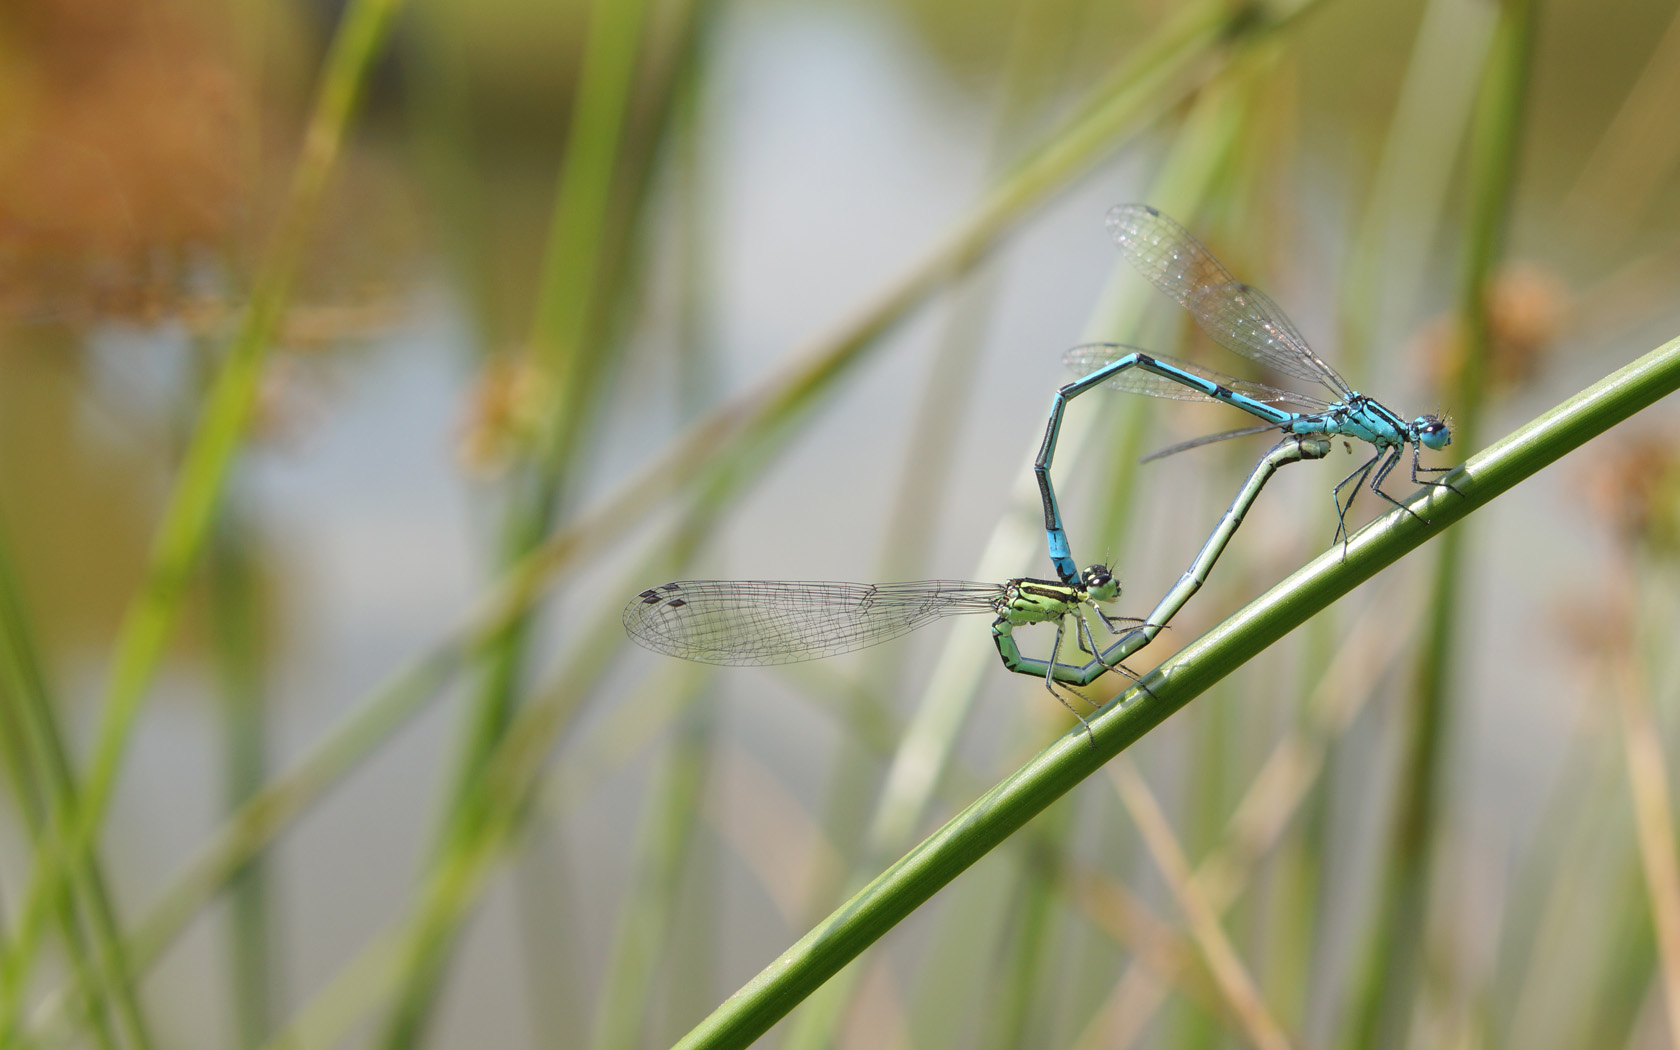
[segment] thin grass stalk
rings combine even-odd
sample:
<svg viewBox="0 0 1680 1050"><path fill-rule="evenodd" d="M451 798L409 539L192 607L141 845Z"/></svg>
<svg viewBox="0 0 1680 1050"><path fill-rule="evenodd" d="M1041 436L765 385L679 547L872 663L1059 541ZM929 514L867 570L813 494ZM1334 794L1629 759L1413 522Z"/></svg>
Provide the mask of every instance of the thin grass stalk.
<svg viewBox="0 0 1680 1050"><path fill-rule="evenodd" d="M1676 11L1636 80L1585 161L1563 204L1570 214L1586 218L1600 236L1606 235L1618 242L1637 231L1640 222L1650 216L1653 204L1680 164L1680 144L1666 134L1676 91L1680 91L1680 11Z"/></svg>
<svg viewBox="0 0 1680 1050"><path fill-rule="evenodd" d="M1463 570L1462 531L1445 536L1437 558L1417 682L1409 706L1401 759L1398 798L1375 929L1371 939L1357 1011L1354 1041L1361 1047L1398 1048L1406 1044L1423 962L1423 944L1429 911L1429 890L1449 721L1451 673L1457 651ZM1470 208L1458 324L1463 352L1456 399L1455 434L1468 448L1477 442L1489 335L1486 295L1501 250L1507 221L1527 89L1534 13L1531 0L1505 0L1495 30L1471 135L1467 178Z"/></svg>
<svg viewBox="0 0 1680 1050"><path fill-rule="evenodd" d="M632 869L636 876L619 909L618 926L602 982L593 1029L593 1045L599 1050L642 1045L649 1034L656 981L661 973L677 973L670 948L683 874L693 863L696 825L700 818L715 747L716 704L711 695L712 675L701 673L686 691L677 717L676 739L648 803ZM677 145L678 183L685 221L681 249L683 261L678 352L683 406L690 416L698 412L705 393L716 385L715 366L704 332L703 298L698 292L704 269L701 252L697 97L702 80L698 61L687 61L674 90L674 131ZM712 515L703 507L665 548L671 573L682 572L711 531ZM707 504L719 508L727 501L719 492ZM696 26L695 41L703 34Z"/></svg>
<svg viewBox="0 0 1680 1050"><path fill-rule="evenodd" d="M1602 734L1587 727L1577 727L1556 775L1554 787L1539 809L1538 833L1509 878L1494 969L1497 979L1488 1001L1485 1043L1491 1046L1511 1046L1527 1035L1523 1014L1542 965L1556 956L1549 917L1564 910L1557 905L1580 900L1582 861L1598 857L1609 833L1603 814L1614 813L1625 775ZM1582 692L1590 696L1605 671L1598 659L1586 662ZM1638 899L1637 874L1633 873L1632 899ZM1641 906L1637 925L1648 926ZM1648 973L1650 953L1645 953Z"/></svg>
<svg viewBox="0 0 1680 1050"><path fill-rule="evenodd" d="M999 275L992 259L980 263L953 286L944 304L945 316L905 445L915 453L898 465L901 475L884 535L877 579L896 580L931 575L924 567L978 371L976 363L995 313ZM994 180L1018 154L1028 126L1049 93L1070 24L1061 4L1017 3L992 113L987 164ZM879 754L872 751L864 738L847 736L834 759L824 825L848 861L832 869L834 878L813 887L811 906L801 923L817 921L848 891L848 866L857 867L880 776ZM905 670L902 648L872 650L861 676L868 687L858 691L854 706L875 705L894 694ZM1018 910L1020 922L1015 943L1034 955L1033 932L1045 928L1050 896L1044 888ZM837 1034L810 1026L793 1032L788 1050L795 1050L807 1041L832 1042ZM992 1002L1026 1007L1019 994L1032 983L1008 980ZM930 956L922 971L947 977L947 961ZM944 942L974 952L970 938L951 938ZM991 1032L1014 1029L1014 1020L982 1026Z"/></svg>
<svg viewBox="0 0 1680 1050"><path fill-rule="evenodd" d="M631 884L619 912L618 927L607 959L591 1045L594 1050L632 1050L644 1044L660 975L669 971L664 964L679 890L706 787L714 724L714 706L707 694L709 686L703 678L679 717L676 738L646 807L632 866Z"/></svg>
<svg viewBox="0 0 1680 1050"><path fill-rule="evenodd" d="M524 557L549 529L584 400L594 387L576 365L586 334L600 332L599 288L605 239L625 232L606 227L631 87L635 80L646 4L641 0L619 3L599 0L592 7L575 102L559 176L528 353L532 364L550 387L541 444L530 461L517 466L499 554L502 569ZM485 683L468 713L446 806L444 844L463 816L461 808L514 710L530 623L523 614L511 620L485 653ZM591 359L611 356L608 347L595 347Z"/></svg>
<svg viewBox="0 0 1680 1050"><path fill-rule="evenodd" d="M395 923L375 936L301 1009L296 1012L266 1046L266 1050L302 1050L340 1046L348 1033L375 1003L390 995L402 974L401 963L411 952L404 927ZM656 684L664 687L657 696L631 695L626 701L641 714L634 728L638 731L633 740L615 740L611 754L589 753L589 768L580 775L567 775L584 762L562 764L542 785L547 809L567 816L576 800L606 772L617 769L638 746L659 733L674 716L698 668L685 663ZM575 702L574 682L563 675L557 676L555 688L520 713L523 720L547 704L564 707ZM447 873L432 871L420 897L434 892L445 876L458 877L459 872ZM465 890L468 899L476 899L476 891L491 868L484 866ZM507 743L518 738L510 732Z"/></svg>
<svg viewBox="0 0 1680 1050"><path fill-rule="evenodd" d="M1393 330L1392 318L1411 316L1427 266L1427 254L1444 219L1458 153L1467 136L1497 14L1495 6L1468 0L1431 0L1425 6L1368 193L1355 229L1340 298L1341 369L1358 390L1371 385L1378 334ZM1291 885L1282 891L1303 908L1299 922L1284 922L1299 934L1294 981L1302 990L1302 1010L1311 1009L1305 992L1311 988L1329 896L1319 890L1328 873L1325 837L1333 785L1322 780L1292 855L1283 865L1282 875ZM1330 643L1332 625L1327 621L1311 628L1308 660L1321 664Z"/></svg>
<svg viewBox="0 0 1680 1050"><path fill-rule="evenodd" d="M531 336L530 360L553 387L533 457L516 468L514 490L504 527L501 554L504 569L528 555L550 529L593 398L620 341L609 337L610 305L617 302L626 285L627 241L635 234L653 159L653 148L630 149L631 94L640 72L648 10L642 0L624 4L602 0L593 8L576 101L558 185ZM513 617L488 643L482 687L469 710L440 838L440 850L447 854L484 816L475 797L481 774L517 707L532 622L523 612ZM427 947L434 954L413 960L380 1042L391 1050L414 1045L436 994L454 937L441 929ZM673 58L661 68L655 93L652 138L657 139L669 121L680 62ZM692 5L682 5L673 55L691 57Z"/></svg>
<svg viewBox="0 0 1680 1050"><path fill-rule="evenodd" d="M1359 390L1371 382L1376 339L1394 328L1391 318L1410 317L1427 267L1426 256L1444 220L1457 155L1468 134L1497 16L1495 6L1462 0L1432 0L1425 6L1408 61L1407 69L1354 235L1341 295L1340 354L1344 372ZM1288 926L1300 932L1296 983L1305 993L1311 986L1329 896L1318 889L1328 875L1325 836L1333 785L1321 781L1294 855L1283 870L1293 884L1291 896L1304 907L1301 924ZM1313 648L1321 653L1332 626L1326 622Z"/></svg>
<svg viewBox="0 0 1680 1050"><path fill-rule="evenodd" d="M678 243L675 253L680 265L676 307L678 406L686 423L717 400L720 372L711 311L711 255L707 250L714 241L706 207L702 111L705 70L700 59L714 38L714 23L720 5L708 4L699 9L691 32L690 57L681 63L674 92L672 144ZM713 838L702 833L684 844L681 885L671 885L672 915L661 956L666 959L666 974L682 976L667 983L661 1025L648 1036L656 1046L672 1040L693 1017L701 1016L717 990L709 977L717 970L719 921L712 903L719 899L719 859ZM715 698L704 694L695 700L704 709L685 709L695 723L692 757L694 787L690 819L699 820L718 758L719 738ZM678 553L685 570L696 544ZM552 994L549 988L541 985L539 994ZM683 908L685 899L697 905Z"/></svg>
<svg viewBox="0 0 1680 1050"><path fill-rule="evenodd" d="M1425 6L1376 169L1354 233L1341 296L1341 369L1361 391L1371 381L1373 342L1397 312L1411 316L1435 230L1441 230L1458 152L1467 135L1497 18L1495 5L1457 0L1433 0ZM1300 932L1298 985L1310 989L1315 955L1328 897L1316 887L1324 872L1324 838L1332 786L1321 780L1295 856L1284 872L1294 883L1294 897L1307 907L1304 925L1289 927ZM1334 627L1328 621L1315 626L1315 654L1322 654Z"/></svg>
<svg viewBox="0 0 1680 1050"><path fill-rule="evenodd" d="M1064 839L1073 825L1074 810L1071 799L1050 808L1035 825L1036 833L1026 842L1016 879L1006 902L1012 913L1008 939L992 973L981 1046L986 1050L1045 1045L1044 1037L1033 1028L1034 1012L1048 979L1049 949L1055 931L1059 900L1057 872ZM966 921L965 917L953 916L952 921Z"/></svg>
<svg viewBox="0 0 1680 1050"><path fill-rule="evenodd" d="M358 0L346 8L328 54L301 155L272 241L227 355L216 376L161 519L142 586L125 613L117 639L92 756L78 804L54 812L52 847L37 853L21 922L0 965L0 1043L15 1033L23 986L38 949L40 927L66 867L73 871L95 843L114 790L133 725L171 634L183 594L203 549L233 461L252 413L259 378L314 225L318 206L367 75L401 0Z"/></svg>
<svg viewBox="0 0 1680 1050"><path fill-rule="evenodd" d="M45 682L16 575L12 568L8 538L0 533L0 746L27 831L36 849L43 848L55 787L47 769L56 765L63 771L62 748L55 763L50 752L59 740L51 701L44 698ZM74 975L85 985L99 992L88 1019L95 1045L113 1050L119 1045L115 1015L118 1002L133 995L133 988L126 981L109 991L99 969L98 953L85 930L77 901L67 893L56 903L56 916ZM103 893L104 883L96 857L90 857L88 866L96 892ZM92 911L94 920L111 915L109 907ZM108 928L103 935L115 941L117 931Z"/></svg>
<svg viewBox="0 0 1680 1050"><path fill-rule="evenodd" d="M1130 947L1134 958L1126 977L1098 1007L1072 1044L1078 1050L1123 1050L1140 1037L1161 1002L1174 994L1224 1020L1217 989L1201 966L1193 941L1134 901L1123 885L1093 873L1069 872L1064 887L1098 929L1113 942Z"/></svg>
<svg viewBox="0 0 1680 1050"><path fill-rule="evenodd" d="M1231 680L1224 681L1181 719L1189 761L1174 770L1183 799L1178 814L1179 832L1138 770L1131 768L1127 791L1117 793L1156 868L1160 872L1228 1006L1241 1025L1246 1042L1275 1048L1294 1043L1269 1005L1226 927L1240 928L1242 901L1232 901L1227 909L1213 905L1195 882L1188 857L1204 852L1222 820L1229 773L1229 722L1241 714ZM1216 1050L1221 1037L1210 1016L1198 1010L1181 1009L1164 1044L1176 1050ZM1119 785L1114 766L1109 769L1111 784Z"/></svg>
<svg viewBox="0 0 1680 1050"><path fill-rule="evenodd" d="M517 714L486 764L479 793L472 800L474 820L463 824L431 869L399 927L376 938L322 990L274 1040L275 1045L303 1049L335 1045L358 1015L386 996L415 990L416 966L446 958L463 922L470 915L496 866L533 814L544 783L541 772L547 756L627 642L621 625L614 617L598 618L547 689ZM672 539L626 577L631 581L663 575L686 562L706 536L730 493L727 489L704 494ZM626 582L619 590L631 594L635 588Z"/></svg>
<svg viewBox="0 0 1680 1050"><path fill-rule="evenodd" d="M1117 75L1100 87L1072 118L1009 174L954 232L854 318L798 355L787 369L706 416L671 442L668 449L587 513L553 535L506 579L487 616L505 616L525 607L548 579L598 548L679 486L698 478L710 485L708 463L721 458L737 469L732 453L750 445L769 442L885 333L952 278L966 271L997 239L1054 190L1079 175L1104 156L1117 138L1160 115L1201 81L1185 82L1200 60L1247 34L1274 28L1309 7L1310 0L1278 13L1227 10L1221 2L1189 7L1145 44Z"/></svg>
<svg viewBox="0 0 1680 1050"><path fill-rule="evenodd" d="M870 876L909 844L926 816L977 693L989 642L971 634L951 636L935 668L932 680L900 742L872 816L863 860L852 871L848 887L855 893ZM1203 93L1156 179L1151 198L1166 208L1188 213L1224 162L1240 121L1240 92L1222 82ZM788 1050L814 1050L827 1044L861 974L855 969L820 993L802 1009L788 1037ZM1031 548L1042 549L1042 532L1022 532L1008 519L997 527L975 574L980 578L1017 575ZM1088 412L1065 420L1057 453L1063 470L1068 470L1095 424ZM1030 473L1023 470L1022 485L1036 504L1036 488L1029 483ZM1116 324L1136 325L1136 314L1114 318ZM1099 304L1097 314L1112 313Z"/></svg>
<svg viewBox="0 0 1680 1050"><path fill-rule="evenodd" d="M1192 869L1171 828L1169 821L1133 764L1124 759L1107 768L1109 777L1138 827L1179 906L1228 1007L1238 1019L1249 1041L1261 1050L1289 1050L1291 1043L1266 1005L1254 981L1221 926L1218 910L1196 886Z"/></svg>
<svg viewBox="0 0 1680 1050"><path fill-rule="evenodd" d="M1635 816L1636 840L1645 879L1645 888L1661 965L1658 975L1670 1045L1680 1046L1680 868L1675 855L1675 823L1670 799L1671 783L1661 737L1652 708L1648 688L1633 653L1624 648L1611 656L1612 668L1611 686L1616 692L1629 785Z"/></svg>
<svg viewBox="0 0 1680 1050"><path fill-rule="evenodd" d="M276 776L246 802L189 861L135 925L123 944L131 975L141 975L155 963L210 901L258 854L437 695L462 661L458 647L451 643L395 673L286 771ZM59 990L44 1013L31 1021L33 1031L62 1025L66 1017L85 1011L88 987L75 980Z"/></svg>
<svg viewBox="0 0 1680 1050"><path fill-rule="evenodd" d="M53 848L51 813L75 811L78 793L69 751L56 717L57 707L10 555L9 542L0 536L0 632L3 636L4 679L11 689L25 734L23 748L30 751L48 821L33 829L38 855ZM92 974L96 980L96 1019L108 1011L125 1041L137 1050L152 1046L149 1027L128 968L117 915L96 845L69 860L67 876L58 886L58 899L52 902L73 952L82 941L92 950ZM89 969L77 966L77 977L87 980Z"/></svg>
<svg viewBox="0 0 1680 1050"><path fill-rule="evenodd" d="M224 518L212 541L208 566L210 610L216 661L220 672L225 743L225 805L228 815L235 814L262 789L266 776L264 719L265 703L259 621L257 569L250 546L253 540L246 522L235 513ZM259 853L230 877L229 973L236 1045L248 1050L262 1044L272 1026L272 925L268 902L266 864Z"/></svg>
<svg viewBox="0 0 1680 1050"><path fill-rule="evenodd" d="M1201 692L1365 580L1571 450L1680 387L1680 339L1672 340L1595 384L1475 455L1450 477L1463 495L1429 490L1407 504L1433 521L1426 524L1397 509L1354 535L1345 552L1327 551L1146 676L1152 694L1130 691L1090 720L1090 740L1082 729L1071 732L991 790L899 860L735 994L677 1044L686 1049L745 1046L941 888L1050 804Z"/></svg>
<svg viewBox="0 0 1680 1050"><path fill-rule="evenodd" d="M1578 776L1561 776L1541 833L1517 875L1519 894L1513 894L1499 958L1512 977L1503 991L1496 986L1493 1021L1490 1045L1531 1045L1556 1037L1556 1046L1586 1048L1626 1042L1603 1034L1629 1030L1643 1006L1655 966L1655 952L1629 816L1619 803L1625 795L1625 764L1609 724L1602 731L1584 735L1583 747L1564 769ZM1608 914L1594 914L1591 923L1608 933L1590 956L1577 935L1581 900L1602 900L1612 905ZM1596 701L1610 672L1603 660L1592 660L1586 695Z"/></svg>
<svg viewBox="0 0 1680 1050"><path fill-rule="evenodd" d="M1470 0L1429 0L1413 44L1405 76L1353 239L1343 285L1340 354L1341 370L1359 390L1371 385L1370 353L1377 333L1391 330L1389 317L1411 317L1420 284L1429 268L1425 257L1446 210L1456 159L1474 111L1479 82L1498 15L1497 6Z"/></svg>
<svg viewBox="0 0 1680 1050"><path fill-rule="evenodd" d="M1376 691L1369 666L1389 667L1399 659L1405 634L1393 631L1379 603L1368 606L1306 700L1304 722L1275 746L1230 816L1218 843L1197 865L1192 884L1218 914L1228 909L1248 887L1261 860L1276 847L1292 820L1322 797L1321 784L1326 753ZM1116 1027L1111 1018L1124 1016L1126 1030L1135 1034L1150 1021L1171 990L1140 961L1129 965L1078 1041L1082 1048L1102 1043L1114 1050L1128 1042L1119 1032L1104 1040L1103 1033Z"/></svg>
<svg viewBox="0 0 1680 1050"><path fill-rule="evenodd" d="M886 331L983 252L1056 189L1079 176L1104 155L1116 136L1149 120L1195 86L1185 73L1243 33L1273 28L1311 6L1306 2L1259 19L1251 9L1235 14L1212 2L1186 10L1140 47L1133 60L1092 93L1072 117L990 194L950 236L848 323L802 352L791 367L712 412L667 445L667 450L587 512L551 536L455 628L363 700L291 772L279 778L218 833L140 925L130 947L141 969L157 956L236 869L418 710L483 640L531 605L551 580L619 536L648 510L699 475L714 484L720 471L703 469L717 460L739 476L754 444L774 442L779 428L813 402Z"/></svg>

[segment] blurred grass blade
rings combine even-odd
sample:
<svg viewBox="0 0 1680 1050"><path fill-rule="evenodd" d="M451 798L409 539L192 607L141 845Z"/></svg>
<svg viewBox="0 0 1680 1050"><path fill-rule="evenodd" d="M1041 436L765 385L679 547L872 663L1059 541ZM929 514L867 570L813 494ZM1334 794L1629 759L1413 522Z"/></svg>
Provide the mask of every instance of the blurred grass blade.
<svg viewBox="0 0 1680 1050"><path fill-rule="evenodd" d="M677 1044L687 1050L747 1046L808 995L940 889L1050 804L1200 693L1377 572L1570 451L1680 387L1680 339L1675 339L1581 392L1475 456L1449 477L1464 495L1433 491L1409 505L1434 520L1424 525L1401 509L1379 518L1352 538L1343 561L1338 550L1325 553L1174 656L1146 678L1154 695L1132 692L1091 719L1094 746L1076 729L977 800L900 859L748 983Z"/></svg>
<svg viewBox="0 0 1680 1050"><path fill-rule="evenodd" d="M441 690L462 660L457 647L451 644L396 672L315 744L305 755L250 798L187 863L135 925L125 947L131 974L142 974L156 962L200 912L287 827L354 769ZM61 990L46 1016L37 1020L36 1028L58 1024L65 1012L79 1009L88 989L74 985Z"/></svg>
<svg viewBox="0 0 1680 1050"><path fill-rule="evenodd" d="M709 696L710 676L701 677L679 720L675 740L645 807L643 826L634 855L629 885L619 910L617 929L604 971L592 1042L593 1050L633 1050L645 1044L661 975L669 972L665 964L679 888L706 788L714 716Z"/></svg>
<svg viewBox="0 0 1680 1050"><path fill-rule="evenodd" d="M351 712L293 771L278 778L219 832L141 924L134 940L137 965L147 966L233 872L425 703L442 679L539 597L548 582L615 538L655 504L696 477L731 473L735 484L751 480L737 462L774 440L776 427L824 389L878 335L940 286L959 265L1006 232L1026 211L1095 162L1114 137L1171 100L1153 98L1240 23L1205 22L1211 6L1175 25L1174 31L1143 48L1155 57L1107 84L1083 106L1078 116L980 205L967 221L904 280L832 337L818 342L790 369L718 409L669 444L666 452L600 503L549 537L534 554L508 574L463 624L368 697L351 705ZM727 470L705 469L715 460L727 465Z"/></svg>
<svg viewBox="0 0 1680 1050"><path fill-rule="evenodd" d="M553 534L505 580L487 617L508 617L526 607L549 579L600 547L682 485L725 471L738 471L746 450L771 447L780 428L805 409L888 330L974 262L1031 209L1104 157L1118 137L1164 112L1213 72L1200 70L1196 64L1244 33L1268 30L1311 5L1304 3L1263 18L1251 8L1232 14L1223 3L1211 2L1186 8L1080 107L1074 118L1047 139L980 202L961 225L855 317L798 354L783 371L708 414L668 444L667 449L596 505Z"/></svg>
<svg viewBox="0 0 1680 1050"><path fill-rule="evenodd" d="M630 256L629 244L640 226L658 140L671 125L682 68L698 54L691 44L698 25L697 3L679 4L675 18L680 27L663 62L649 58L647 68L662 75L654 87L651 144L633 151L630 133L632 93L641 77L650 11L646 0L598 0L593 6L550 225L528 355L549 392L535 449L516 468L499 553L502 570L527 556L551 528L597 390L622 342L610 335L608 321L625 289L625 271L614 263ZM465 715L452 782L446 794L436 864L447 865L449 852L473 838L475 822L504 818L484 812L479 796L482 775L517 708L531 625L528 614L521 612L490 638L484 652L482 684ZM439 927L429 941L415 943L423 954L405 961L404 978L379 1043L391 1050L417 1044L454 945L454 930Z"/></svg>
<svg viewBox="0 0 1680 1050"><path fill-rule="evenodd" d="M1356 229L1343 284L1343 330L1338 367L1358 388L1372 383L1368 362L1375 333L1393 331L1394 319L1412 317L1421 283L1429 272L1428 253L1446 207L1458 156L1472 112L1498 9L1480 0L1429 0L1409 59L1406 74L1376 168L1375 179Z"/></svg>
<svg viewBox="0 0 1680 1050"><path fill-rule="evenodd" d="M417 967L447 958L449 946L487 886L489 878L532 813L543 784L542 766L587 696L592 693L628 641L617 617L596 618L574 651L540 696L516 715L486 764L481 787L472 800L475 819L459 826L458 835L430 869L397 928L367 946L275 1036L274 1044L305 1050L336 1045L349 1025L387 996L417 989ZM625 578L641 581L685 563L712 528L724 493L711 493L690 511L671 542L660 546L646 564L635 565ZM699 674L708 669L684 664L684 671ZM623 583L612 593L630 593L634 587Z"/></svg>
<svg viewBox="0 0 1680 1050"><path fill-rule="evenodd" d="M1680 866L1676 860L1676 832L1670 796L1672 789L1661 733L1652 712L1648 691L1630 647L1620 645L1612 656L1612 686L1617 694L1627 772L1635 816L1636 836L1661 966L1659 977L1671 1045L1680 1046Z"/></svg>
<svg viewBox="0 0 1680 1050"><path fill-rule="evenodd" d="M1108 767L1108 775L1130 813L1186 919L1229 1009L1239 1020L1250 1042L1261 1050L1289 1050L1291 1043L1263 1000L1256 983L1223 930L1216 909L1196 885L1192 870L1166 815L1129 759L1121 759Z"/></svg>
<svg viewBox="0 0 1680 1050"><path fill-rule="evenodd" d="M255 548L257 541L245 516L236 512L225 515L212 537L207 568L210 616L220 680L225 747L224 813L235 815L260 792L267 777L264 728L265 702L260 613L261 594ZM259 852L230 877L229 976L237 1046L248 1050L264 1042L272 1025L273 960L267 865Z"/></svg>
<svg viewBox="0 0 1680 1050"><path fill-rule="evenodd" d="M890 764L870 824L863 858L853 871L848 888L855 892L882 866L907 847L926 816L985 675L993 667L989 637L973 632L951 633ZM1153 182L1149 199L1178 214L1192 214L1226 163L1245 111L1245 94L1232 77L1216 81L1201 93ZM975 573L978 579L1018 576L1044 545L1037 491L1029 470L1022 469L1019 492L1031 509L1025 529L1015 517L1007 518L994 529ZM788 1038L788 1050L816 1050L829 1042L859 974L854 968L824 989L803 1007ZM1063 424L1057 457L1063 470L1068 470L1096 427L1093 413L1072 414ZM1120 327L1123 338L1136 326L1138 313L1109 310L1106 296L1094 312L1101 320Z"/></svg>
<svg viewBox="0 0 1680 1050"><path fill-rule="evenodd" d="M1405 1046L1423 969L1424 941L1429 925L1429 891L1449 721L1451 678L1460 638L1463 532L1446 536L1438 552L1418 675L1402 744L1397 802L1377 909L1354 1014L1356 1045L1394 1050ZM1505 0L1495 28L1471 132L1467 178L1470 201L1464 270L1461 275L1458 328L1463 353L1453 413L1454 438L1470 448L1477 443L1489 345L1488 288L1501 250L1510 207L1529 76L1534 16L1532 0Z"/></svg>
<svg viewBox="0 0 1680 1050"><path fill-rule="evenodd" d="M66 805L61 796L74 800L73 775L31 621L12 560L10 538L0 530L0 708L4 708L0 731L0 747L15 785L20 810L36 850L48 848L48 823L53 807ZM118 1046L117 1023L136 1047L150 1046L148 1028L133 984L126 971L118 924L97 850L91 850L72 871L70 883L75 892L64 894L53 904L76 979L96 995L89 1018L95 1040L102 1048Z"/></svg>
<svg viewBox="0 0 1680 1050"><path fill-rule="evenodd" d="M159 524L145 579L122 620L84 789L76 806L55 812L53 846L37 853L21 922L1 966L0 1041L14 1029L23 985L34 961L40 926L66 866L74 868L96 840L118 778L134 721L172 632L182 597L199 557L254 404L258 382L314 224L323 190L340 152L349 120L400 0L356 0L345 9L322 72L318 95L288 196L238 330L213 383Z"/></svg>

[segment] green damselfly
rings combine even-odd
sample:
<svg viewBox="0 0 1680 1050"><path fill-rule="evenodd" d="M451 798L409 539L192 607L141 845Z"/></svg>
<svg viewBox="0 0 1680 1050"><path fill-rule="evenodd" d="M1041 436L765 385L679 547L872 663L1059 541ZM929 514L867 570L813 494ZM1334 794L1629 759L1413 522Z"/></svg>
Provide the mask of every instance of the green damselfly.
<svg viewBox="0 0 1680 1050"><path fill-rule="evenodd" d="M876 584L812 581L676 581L641 591L625 608L622 621L631 637L646 648L685 659L729 666L775 665L818 659L866 648L901 636L948 615L990 613L993 641L1007 669L1043 678L1047 689L1090 730L1089 724L1055 686L1087 686L1112 669L1137 679L1121 662L1147 645L1200 587L1269 478L1285 463L1326 456L1331 443L1319 437L1288 437L1261 459L1189 568L1145 619L1108 616L1100 606L1120 597L1120 583L1104 565L1093 565L1069 582L1020 578L997 584L937 580ZM1055 622L1056 635L1049 659L1028 658L1020 652L1013 633L1017 627ZM1077 646L1089 659L1081 664L1064 663L1059 655L1070 618ZM1086 614L1093 613L1117 641L1100 650Z"/></svg>

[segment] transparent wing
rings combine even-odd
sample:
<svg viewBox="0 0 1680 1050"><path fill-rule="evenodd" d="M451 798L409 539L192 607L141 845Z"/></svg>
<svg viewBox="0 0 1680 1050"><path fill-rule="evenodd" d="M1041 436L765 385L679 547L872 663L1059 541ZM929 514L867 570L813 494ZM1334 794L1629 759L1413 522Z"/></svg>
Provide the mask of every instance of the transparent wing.
<svg viewBox="0 0 1680 1050"><path fill-rule="evenodd" d="M1269 424L1265 424L1206 435L1160 449L1140 459L1139 463L1145 463L1160 459L1198 447L1227 440L1273 431L1279 429Z"/></svg>
<svg viewBox="0 0 1680 1050"><path fill-rule="evenodd" d="M737 666L782 664L822 658L873 646L951 614L993 612L993 602L1004 589L999 585L940 580L881 584L787 581L700 581L671 582L639 593L625 608L623 622L632 639L649 649L697 662Z"/></svg>
<svg viewBox="0 0 1680 1050"><path fill-rule="evenodd" d="M1145 351L1162 363L1226 387L1253 400L1305 413L1319 413L1328 409L1330 404L1311 396L1255 382L1237 379L1193 363ZM1190 401L1218 401L1193 388L1140 368L1132 368L1118 374L1103 383L1107 387L1154 397ZM1063 353L1063 361L1078 375L1088 375L1109 363L1136 351L1134 347L1108 343L1092 343L1076 346Z"/></svg>
<svg viewBox="0 0 1680 1050"><path fill-rule="evenodd" d="M1208 249L1179 224L1147 205L1118 205L1107 214L1107 225L1125 257L1152 283L1182 304L1204 330L1229 348L1296 378L1321 382L1343 399L1354 395L1347 383L1312 350L1279 306L1261 291L1238 281Z"/></svg>

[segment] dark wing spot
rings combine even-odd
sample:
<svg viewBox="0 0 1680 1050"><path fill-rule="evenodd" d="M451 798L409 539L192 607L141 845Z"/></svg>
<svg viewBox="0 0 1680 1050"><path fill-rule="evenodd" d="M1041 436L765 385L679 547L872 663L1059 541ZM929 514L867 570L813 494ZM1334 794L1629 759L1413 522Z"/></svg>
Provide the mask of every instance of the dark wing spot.
<svg viewBox="0 0 1680 1050"><path fill-rule="evenodd" d="M1144 205L1143 207L1145 211L1152 216L1159 217L1160 213L1154 206Z"/></svg>
<svg viewBox="0 0 1680 1050"><path fill-rule="evenodd" d="M661 600L661 595L655 590L649 589L639 593L638 597L642 598L644 604L654 604Z"/></svg>
<svg viewBox="0 0 1680 1050"><path fill-rule="evenodd" d="M671 582L661 587L660 590L671 591L679 590L680 586L678 582Z"/></svg>
<svg viewBox="0 0 1680 1050"><path fill-rule="evenodd" d="M685 599L678 598L670 601L666 607L673 609L682 607L687 604Z"/></svg>

